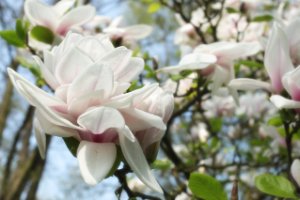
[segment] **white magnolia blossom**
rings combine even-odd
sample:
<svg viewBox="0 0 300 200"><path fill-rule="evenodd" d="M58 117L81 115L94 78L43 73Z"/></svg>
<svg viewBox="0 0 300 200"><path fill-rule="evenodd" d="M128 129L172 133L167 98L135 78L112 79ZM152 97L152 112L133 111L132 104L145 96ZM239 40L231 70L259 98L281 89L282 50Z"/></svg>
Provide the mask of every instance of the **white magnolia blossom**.
<svg viewBox="0 0 300 200"><path fill-rule="evenodd" d="M298 185L299 187L300 185L300 161L299 159L295 159L292 164L291 167L291 173L294 179Z"/></svg>
<svg viewBox="0 0 300 200"><path fill-rule="evenodd" d="M191 53L186 55L182 58L177 66L173 66L162 68L158 71L173 74L179 73L180 71L187 70L202 70L202 74L209 77L212 81L212 91L214 92L218 90L222 85L227 83L234 78L234 74L233 61L239 58L250 56L255 54L259 52L261 48L259 44L255 42L251 43L242 42L244 43L227 42L223 41L209 44L204 44L200 45Z"/></svg>
<svg viewBox="0 0 300 200"><path fill-rule="evenodd" d="M46 5L38 0L26 0L24 4L24 11L26 16L33 25L39 25L47 27L55 33L59 35L63 36L72 28L83 24L87 22L92 19L96 15L96 11L94 7L89 5L74 7L76 2L75 0L63 0L59 2L52 6Z"/></svg>
<svg viewBox="0 0 300 200"><path fill-rule="evenodd" d="M229 84L229 87L236 89L245 90L265 89L272 92L273 91L280 93L283 89L282 77L288 72L292 70L294 67L291 60L289 53L289 49L288 40L286 35L284 31L279 25L275 23L273 27L272 32L268 41L265 51L264 64L267 72L271 80L271 85L270 83L252 79L244 78L240 78L232 80Z"/></svg>
<svg viewBox="0 0 300 200"><path fill-rule="evenodd" d="M44 61L35 56L35 58L40 67L43 76L47 83L54 91L54 95L49 94L29 82L14 71L9 68L8 72L11 80L18 91L30 104L36 107L35 124L35 132L41 154L45 154L45 133L65 137L75 137L80 143L77 152L80 170L85 181L93 186L106 177L116 160L118 144L120 146L125 159L140 180L155 191L161 192L161 189L151 172L143 152L149 145L157 143L161 139L166 127L165 123L171 115L173 108L173 95L165 92L155 84L149 85L131 92L126 93L131 81L143 70L144 62L141 58L132 57L132 52L124 47L114 48L107 36L84 36L70 32L61 44L50 51L44 51ZM137 141L136 134L141 141Z"/></svg>
<svg viewBox="0 0 300 200"><path fill-rule="evenodd" d="M117 41L120 40L121 42L126 44L129 43L129 44L135 41L143 39L150 35L152 31L152 27L147 25L141 24L134 25L130 26L122 26L123 16L122 18L121 16L116 18L110 23L108 27L104 28L103 31L104 33L108 34L113 41Z"/></svg>

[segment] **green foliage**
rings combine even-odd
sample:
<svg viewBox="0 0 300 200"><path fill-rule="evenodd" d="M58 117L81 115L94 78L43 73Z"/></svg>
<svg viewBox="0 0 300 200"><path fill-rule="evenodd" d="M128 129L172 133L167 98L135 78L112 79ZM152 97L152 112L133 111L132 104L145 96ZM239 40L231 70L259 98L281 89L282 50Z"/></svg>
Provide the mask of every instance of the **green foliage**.
<svg viewBox="0 0 300 200"><path fill-rule="evenodd" d="M51 44L53 43L55 36L53 32L49 29L47 27L41 26L35 26L31 31L31 36L37 40L44 43Z"/></svg>
<svg viewBox="0 0 300 200"><path fill-rule="evenodd" d="M193 194L194 195L199 198L202 198L206 200L227 200L227 197L222 185L214 178L208 175L204 174L196 173L192 173L189 179L189 181L188 185Z"/></svg>
<svg viewBox="0 0 300 200"><path fill-rule="evenodd" d="M257 176L255 179L255 184L258 189L263 192L267 194L269 194L278 197L286 198L297 199L297 197L295 194L295 189L293 185L289 180L282 176L278 176L269 174L264 174Z"/></svg>
<svg viewBox="0 0 300 200"><path fill-rule="evenodd" d="M24 20L24 21L21 19L17 19L15 28L16 30L16 32L18 36L22 41L26 42L27 40L27 36L29 29L30 24L29 22Z"/></svg>
<svg viewBox="0 0 300 200"><path fill-rule="evenodd" d="M72 137L63 137L63 139L67 147L74 157L76 157L77 153L77 149L79 145L79 141L76 139Z"/></svg>
<svg viewBox="0 0 300 200"><path fill-rule="evenodd" d="M185 78L189 76L193 71L189 70L183 70L185 71L181 71L180 74L174 74L169 77L174 81L178 81Z"/></svg>
<svg viewBox="0 0 300 200"><path fill-rule="evenodd" d="M152 2L148 7L148 13L152 14L155 13L160 10L161 6L160 3L156 2Z"/></svg>
<svg viewBox="0 0 300 200"><path fill-rule="evenodd" d="M170 160L155 160L152 164L152 168L157 169L164 171L170 169L172 166L172 164Z"/></svg>
<svg viewBox="0 0 300 200"><path fill-rule="evenodd" d="M268 120L268 124L272 126L278 127L282 125L283 124L282 120L280 116L275 116L273 117Z"/></svg>
<svg viewBox="0 0 300 200"><path fill-rule="evenodd" d="M244 65L248 67L256 69L263 68L264 66L263 64L253 60L242 60L237 63L240 65Z"/></svg>
<svg viewBox="0 0 300 200"><path fill-rule="evenodd" d="M232 13L239 13L239 11L232 7L226 7L226 9L227 13L231 14Z"/></svg>
<svg viewBox="0 0 300 200"><path fill-rule="evenodd" d="M222 119L221 117L217 118L213 118L209 119L209 122L213 132L216 132L214 133L221 131L222 125L223 124Z"/></svg>
<svg viewBox="0 0 300 200"><path fill-rule="evenodd" d="M261 16L257 16L252 19L252 22L268 22L273 20L273 16L269 15L259 15Z"/></svg>
<svg viewBox="0 0 300 200"><path fill-rule="evenodd" d="M3 30L5 31L0 31L0 35L5 41L11 45L22 48L26 46L23 40L20 38L15 30Z"/></svg>

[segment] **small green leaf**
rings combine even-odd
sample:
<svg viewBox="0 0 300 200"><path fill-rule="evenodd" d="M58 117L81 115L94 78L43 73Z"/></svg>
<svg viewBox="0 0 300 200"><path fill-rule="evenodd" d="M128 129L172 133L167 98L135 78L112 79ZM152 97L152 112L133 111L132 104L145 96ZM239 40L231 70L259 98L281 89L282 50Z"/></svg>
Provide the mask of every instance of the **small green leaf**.
<svg viewBox="0 0 300 200"><path fill-rule="evenodd" d="M165 171L171 168L172 166L172 162L171 164L170 160L155 160L152 164L152 168L157 169L159 169Z"/></svg>
<svg viewBox="0 0 300 200"><path fill-rule="evenodd" d="M239 11L232 7L226 7L226 9L227 13L231 14L232 13L239 13Z"/></svg>
<svg viewBox="0 0 300 200"><path fill-rule="evenodd" d="M193 194L197 197L202 198L206 200L227 200L227 197L222 185L214 178L208 175L204 174L196 173L192 173L189 179L189 181L188 185Z"/></svg>
<svg viewBox="0 0 300 200"><path fill-rule="evenodd" d="M268 22L272 20L273 20L273 16L269 15L260 15L262 16L257 16L252 19L252 22Z"/></svg>
<svg viewBox="0 0 300 200"><path fill-rule="evenodd" d="M152 13L156 13L160 8L161 7L160 3L156 2L151 3L148 7L148 11L147 9L148 13L154 14Z"/></svg>
<svg viewBox="0 0 300 200"><path fill-rule="evenodd" d="M273 117L268 120L268 124L273 126L278 127L282 125L283 124L282 120L280 116L277 116Z"/></svg>
<svg viewBox="0 0 300 200"><path fill-rule="evenodd" d="M20 39L16 32L17 31L11 30L3 30L5 31L0 31L0 36L8 43L14 46L19 47L25 47L25 43Z"/></svg>
<svg viewBox="0 0 300 200"><path fill-rule="evenodd" d="M248 67L255 68L263 68L264 66L263 64L255 61L249 60L240 60L238 64L244 65Z"/></svg>
<svg viewBox="0 0 300 200"><path fill-rule="evenodd" d="M39 26L35 26L31 31L31 36L37 40L41 42L43 42L48 44L52 44L54 40L55 37L53 32L49 29L47 27Z"/></svg>
<svg viewBox="0 0 300 200"><path fill-rule="evenodd" d="M221 131L222 125L223 123L222 118L218 117L220 118L212 118L209 120L210 124L211 127L213 132L217 132Z"/></svg>
<svg viewBox="0 0 300 200"><path fill-rule="evenodd" d="M16 28L15 26L16 32L19 38L25 42L27 39L27 35L29 27L29 25L30 25L28 21L24 21L21 19L17 19L16 24Z"/></svg>
<svg viewBox="0 0 300 200"><path fill-rule="evenodd" d="M297 196L293 193L295 193L295 189L293 185L289 180L282 176L278 176L269 174L263 174L256 177L255 178L255 184L258 189L262 192L278 197L287 198L297 199Z"/></svg>
<svg viewBox="0 0 300 200"><path fill-rule="evenodd" d="M77 153L77 149L79 145L79 141L76 139L72 137L64 137L63 139L67 147L74 157L76 157Z"/></svg>

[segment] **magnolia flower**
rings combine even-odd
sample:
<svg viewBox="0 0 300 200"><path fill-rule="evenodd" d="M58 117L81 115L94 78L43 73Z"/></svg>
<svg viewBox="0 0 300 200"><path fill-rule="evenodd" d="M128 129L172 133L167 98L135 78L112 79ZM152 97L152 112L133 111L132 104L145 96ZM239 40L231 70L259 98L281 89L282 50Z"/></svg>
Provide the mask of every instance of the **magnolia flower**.
<svg viewBox="0 0 300 200"><path fill-rule="evenodd" d="M253 55L260 51L260 45L257 43L246 43L224 42L215 42L217 43L207 44L206 45L202 44L195 48L194 52L186 55L182 58L177 66L166 67L159 70L159 71L173 74L185 70L202 70L202 74L209 77L213 81L212 91L216 91L221 85L226 84L232 79L234 78L234 74L233 61L239 58L248 56Z"/></svg>
<svg viewBox="0 0 300 200"><path fill-rule="evenodd" d="M119 18L114 19L107 28L104 28L103 31L104 33L108 34L113 41L121 41L121 43L130 43L144 38L151 34L152 30L151 26L141 24L124 27L121 26L123 18L121 17L117 17Z"/></svg>
<svg viewBox="0 0 300 200"><path fill-rule="evenodd" d="M298 185L299 187L300 185L300 161L299 159L295 159L292 164L291 167L291 173L294 179Z"/></svg>
<svg viewBox="0 0 300 200"><path fill-rule="evenodd" d="M300 84L299 80L300 72L300 66L298 66L298 67L286 73L282 78L282 82L285 89L288 93L291 96L292 100L290 100L286 98L279 95L272 95L270 99L273 104L278 108L281 109L285 108L286 109L295 109L300 108Z"/></svg>
<svg viewBox="0 0 300 200"><path fill-rule="evenodd" d="M37 0L26 0L24 6L24 10L25 14L29 20L33 25L39 25L47 27L55 33L64 36L72 27L81 25L87 22L93 18L96 12L95 8L89 5L83 6L79 6L73 9L75 2L74 0L63 0L59 2L53 6L49 6L44 4Z"/></svg>
<svg viewBox="0 0 300 200"><path fill-rule="evenodd" d="M42 74L49 85L55 92L51 95L36 87L12 70L8 70L9 76L17 90L32 105L36 107L36 113L35 124L36 136L42 155L44 154L45 144L45 133L65 137L74 137L80 142L77 153L80 169L84 180L89 184L93 185L105 178L116 161L117 153L117 146L120 146L125 159L137 176L148 186L154 190L161 192L160 187L153 176L143 153L143 150L134 134L147 138L146 144L142 141L142 145L150 145L159 141L166 127L165 123L172 111L173 99L171 95L166 94L155 83L129 93L125 93L133 79L142 71L144 63L142 59L131 57L132 52L124 47L114 48L111 42L104 36L84 37L78 34L69 33L61 44L50 51L44 51L44 63L37 56L35 58L41 69ZM163 96L164 102L159 104L151 96Z"/></svg>
<svg viewBox="0 0 300 200"><path fill-rule="evenodd" d="M245 78L234 79L229 83L229 87L236 89L245 90L261 89L265 89L272 92L273 91L279 93L283 90L283 86L282 79L283 75L290 71L294 68L290 58L289 51L288 40L284 32L280 26L275 23L273 27L272 32L268 41L265 52L264 63L267 72L271 80L271 84L266 82Z"/></svg>

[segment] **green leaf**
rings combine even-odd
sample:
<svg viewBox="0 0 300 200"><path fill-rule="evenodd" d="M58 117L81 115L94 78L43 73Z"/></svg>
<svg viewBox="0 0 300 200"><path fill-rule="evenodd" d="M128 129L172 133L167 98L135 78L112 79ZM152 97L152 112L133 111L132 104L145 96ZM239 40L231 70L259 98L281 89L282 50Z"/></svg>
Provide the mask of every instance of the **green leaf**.
<svg viewBox="0 0 300 200"><path fill-rule="evenodd" d="M273 20L273 16L269 15L260 15L262 16L257 16L252 19L252 22L268 22L272 20Z"/></svg>
<svg viewBox="0 0 300 200"><path fill-rule="evenodd" d="M195 196L199 198L202 198L206 200L227 200L227 197L222 185L214 178L208 175L204 174L196 173L192 173L189 179L189 181L188 185L190 189Z"/></svg>
<svg viewBox="0 0 300 200"><path fill-rule="evenodd" d="M25 47L25 43L20 39L16 32L17 31L11 30L3 30L5 31L0 31L0 36L8 43L14 46L19 47Z"/></svg>
<svg viewBox="0 0 300 200"><path fill-rule="evenodd" d="M273 126L278 127L282 125L283 124L282 120L280 116L277 116L273 117L268 120L268 124Z"/></svg>
<svg viewBox="0 0 300 200"><path fill-rule="evenodd" d="M25 42L26 42L27 38L28 28L29 30L29 25L30 25L28 21L22 21L22 19L17 19L16 24L16 28L15 26L16 32L19 38Z"/></svg>
<svg viewBox="0 0 300 200"><path fill-rule="evenodd" d="M55 37L53 32L49 29L47 27L39 26L35 26L31 31L31 36L37 40L44 43L51 44L53 43Z"/></svg>
<svg viewBox="0 0 300 200"><path fill-rule="evenodd" d="M232 13L239 13L239 11L232 7L226 7L226 9L227 13L231 14Z"/></svg>
<svg viewBox="0 0 300 200"><path fill-rule="evenodd" d="M152 168L157 169L159 169L165 171L171 168L172 166L172 164L170 160L155 160L152 164Z"/></svg>
<svg viewBox="0 0 300 200"><path fill-rule="evenodd" d="M278 176L269 174L264 174L257 176L255 179L255 184L256 186L260 191L265 193L271 195L278 197L287 198L297 199L297 196L293 193L295 193L295 189L293 185L289 180L282 176Z"/></svg>
<svg viewBox="0 0 300 200"><path fill-rule="evenodd" d="M210 124L211 127L213 132L217 132L221 131L222 125L223 123L222 118L212 118L209 120Z"/></svg>
<svg viewBox="0 0 300 200"><path fill-rule="evenodd" d="M160 8L161 7L160 3L156 2L151 3L148 7L148 11L147 9L148 13L154 14L152 13L156 13Z"/></svg>
<svg viewBox="0 0 300 200"><path fill-rule="evenodd" d="M74 157L76 157L77 153L77 149L79 145L80 142L76 139L72 137L63 137L63 139L67 147Z"/></svg>
<svg viewBox="0 0 300 200"><path fill-rule="evenodd" d="M263 68L264 66L263 64L255 61L247 60L240 60L238 64L244 65L248 67L255 68Z"/></svg>

